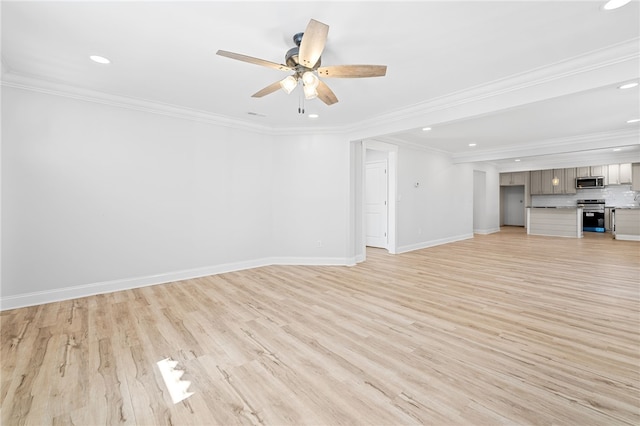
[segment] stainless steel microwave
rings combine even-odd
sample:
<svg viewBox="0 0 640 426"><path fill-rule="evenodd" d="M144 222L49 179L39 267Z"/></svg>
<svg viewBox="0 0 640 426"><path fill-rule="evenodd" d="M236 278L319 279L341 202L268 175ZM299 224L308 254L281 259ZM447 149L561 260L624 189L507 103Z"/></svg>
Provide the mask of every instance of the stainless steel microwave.
<svg viewBox="0 0 640 426"><path fill-rule="evenodd" d="M600 176L598 177L582 177L576 178L576 188L604 188L604 177Z"/></svg>

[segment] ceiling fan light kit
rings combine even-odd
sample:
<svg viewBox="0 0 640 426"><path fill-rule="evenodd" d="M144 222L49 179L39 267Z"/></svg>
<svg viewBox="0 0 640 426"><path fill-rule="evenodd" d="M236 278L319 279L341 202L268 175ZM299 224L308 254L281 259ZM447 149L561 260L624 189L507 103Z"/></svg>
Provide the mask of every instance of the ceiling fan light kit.
<svg viewBox="0 0 640 426"><path fill-rule="evenodd" d="M318 95L318 91L313 87L312 86L304 85L303 89L305 98L306 99L308 100L316 98Z"/></svg>
<svg viewBox="0 0 640 426"><path fill-rule="evenodd" d="M327 38L329 26L311 18L305 32L294 34L293 39L296 46L288 51L285 56L285 65L272 62L228 51L218 50L217 54L233 59L279 70L293 72L293 74L256 92L252 97L262 97L281 89L289 95L297 86L301 80L305 99L313 99L317 97L327 105L331 105L339 101L327 84L320 80L319 75L328 78L360 78L377 77L386 75L386 65L342 65L321 67L321 57Z"/></svg>
<svg viewBox="0 0 640 426"><path fill-rule="evenodd" d="M292 76L287 76L287 77L280 81L280 85L283 91L289 94L297 87L298 81Z"/></svg>

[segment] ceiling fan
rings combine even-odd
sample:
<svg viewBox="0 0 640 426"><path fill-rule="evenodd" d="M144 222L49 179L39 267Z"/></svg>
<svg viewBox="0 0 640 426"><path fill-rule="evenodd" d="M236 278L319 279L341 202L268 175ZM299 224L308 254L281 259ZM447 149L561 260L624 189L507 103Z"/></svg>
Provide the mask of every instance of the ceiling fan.
<svg viewBox="0 0 640 426"><path fill-rule="evenodd" d="M287 93L291 93L301 80L306 99L312 99L317 97L329 106L339 101L333 92L317 75L328 78L359 78L385 76L387 65L347 65L321 66L321 55L325 47L329 26L311 18L304 32L295 34L292 39L296 45L285 54L285 64L280 64L232 52L221 50L216 51L218 55L258 65L285 71L293 72L293 74L262 89L251 96L259 98L281 89Z"/></svg>

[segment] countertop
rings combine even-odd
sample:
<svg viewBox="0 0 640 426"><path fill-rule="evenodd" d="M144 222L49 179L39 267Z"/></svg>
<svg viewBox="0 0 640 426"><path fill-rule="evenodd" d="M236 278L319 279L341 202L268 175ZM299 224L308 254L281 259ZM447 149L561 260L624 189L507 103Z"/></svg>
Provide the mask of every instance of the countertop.
<svg viewBox="0 0 640 426"><path fill-rule="evenodd" d="M542 209L575 209L579 207L575 206L527 206L527 208ZM610 209L631 209L636 210L640 209L640 206L606 206L603 208Z"/></svg>
<svg viewBox="0 0 640 426"><path fill-rule="evenodd" d="M527 206L527 208L542 209L576 209L579 207L575 206Z"/></svg>

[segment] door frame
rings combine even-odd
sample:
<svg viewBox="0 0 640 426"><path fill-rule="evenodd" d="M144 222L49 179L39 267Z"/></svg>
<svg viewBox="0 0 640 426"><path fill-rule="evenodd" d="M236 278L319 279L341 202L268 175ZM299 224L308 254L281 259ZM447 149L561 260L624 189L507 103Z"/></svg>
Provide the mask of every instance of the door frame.
<svg viewBox="0 0 640 426"><path fill-rule="evenodd" d="M373 150L386 152L387 156L387 165L388 177L387 181L388 189L388 208L387 213L388 229L387 251L392 254L397 254L396 214L397 206L397 166L398 146L373 140L362 141L362 154L360 160L360 168L362 175L359 181L361 184L356 186L355 190L359 207L359 213L355 218L356 225L361 231L362 236L366 235L364 187L365 183L366 155L366 150ZM362 238L361 241L354 242L360 247L356 247L356 252L362 253L362 257L358 256L357 262L366 260L366 238Z"/></svg>
<svg viewBox="0 0 640 426"><path fill-rule="evenodd" d="M523 202L522 211L524 219L524 225L521 226L527 227L527 216L526 212L527 198L527 190L526 185L500 185L500 226L505 226L505 217L506 197L506 192L511 190L507 188L522 188L523 194ZM506 225L507 226L511 225Z"/></svg>

